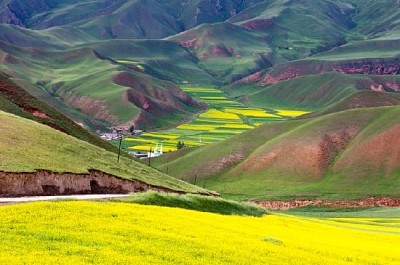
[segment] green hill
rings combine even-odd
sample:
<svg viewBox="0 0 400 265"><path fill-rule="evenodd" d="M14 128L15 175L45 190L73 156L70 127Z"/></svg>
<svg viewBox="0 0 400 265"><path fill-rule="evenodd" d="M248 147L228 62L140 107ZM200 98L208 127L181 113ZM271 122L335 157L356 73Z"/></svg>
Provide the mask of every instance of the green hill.
<svg viewBox="0 0 400 265"><path fill-rule="evenodd" d="M384 91L394 92L400 82L400 77L396 76L366 75L349 75L334 72L330 73L317 74L302 76L293 79L285 80L269 86L259 87L248 84L239 84L226 88L227 92L234 96L239 98L244 103L263 108L294 108L307 109L314 112L313 116L354 108L387 106L398 105L400 102L400 95L397 93L389 93Z"/></svg>
<svg viewBox="0 0 400 265"><path fill-rule="evenodd" d="M197 26L203 23L221 22L262 0L224 1L223 6L219 3L206 0L184 2L180 0L166 1L155 0L141 1L127 1L123 0L111 1L98 0L87 2L83 2L75 0L69 1L38 0L26 2L11 0L0 3L0 23L9 23L33 29L47 29L53 27L75 27L80 31L100 39L109 39L144 38L153 39L166 37Z"/></svg>
<svg viewBox="0 0 400 265"><path fill-rule="evenodd" d="M70 117L88 125L81 116L91 117L93 123L99 123L104 126L135 123L142 128L152 128L174 124L198 111L198 107L195 102L171 82L162 80L147 74L129 58L122 56L138 47L142 47L142 52L146 43L136 45L126 45L122 42L112 45L93 43L93 48L89 46L56 51L52 50L17 47L10 44L3 45L0 49L0 59L2 63L0 70L17 80L22 80L21 85L29 88L30 92L56 107L66 105L75 109L75 112L69 108L65 109ZM186 52L182 51L179 56L184 57ZM180 46L170 43L175 48ZM121 52L110 52L117 49ZM54 100L48 99L49 94ZM116 56L115 60L110 56Z"/></svg>
<svg viewBox="0 0 400 265"><path fill-rule="evenodd" d="M400 169L397 138L399 134L399 107L386 107L382 108L370 108L350 110L322 116L317 118L279 122L262 126L254 130L217 144L195 149L181 156L170 155L152 161L161 170L168 170L171 175L191 181L196 175L198 185L204 185L208 188L216 190L229 197L244 199L291 199L296 198L349 199L362 198L370 196L398 196Z"/></svg>
<svg viewBox="0 0 400 265"><path fill-rule="evenodd" d="M102 171L105 174L110 174L119 178L133 181L137 180L155 187L163 188L179 192L202 193L207 193L207 191L196 187L163 174L153 169L139 163L129 158L122 157L119 164L116 163L117 158L116 154L95 146L33 121L0 111L0 148L2 151L0 154L0 172L2 172L1 180L3 184L7 182L6 178L11 178L17 174L25 174L42 170L63 174L87 174L92 170ZM77 185L80 186L79 177L75 180ZM55 180L62 178L62 176L52 178ZM41 178L42 173L38 173L37 177ZM13 185L18 185L16 181ZM26 179L26 183L30 182Z"/></svg>
<svg viewBox="0 0 400 265"><path fill-rule="evenodd" d="M84 129L84 128L68 118L59 111L34 97L18 86L4 75L0 75L0 110L2 111L11 113L27 119L33 120L75 137L78 139L82 140L107 150L115 153L118 150L113 146L102 140L97 136Z"/></svg>

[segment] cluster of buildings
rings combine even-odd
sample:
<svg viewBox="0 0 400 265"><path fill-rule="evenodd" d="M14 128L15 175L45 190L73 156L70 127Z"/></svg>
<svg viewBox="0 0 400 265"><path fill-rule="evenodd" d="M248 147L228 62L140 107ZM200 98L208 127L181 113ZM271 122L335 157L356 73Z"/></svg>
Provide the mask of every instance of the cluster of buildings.
<svg viewBox="0 0 400 265"><path fill-rule="evenodd" d="M122 137L128 135L139 135L143 133L143 130L140 130L132 129L132 127L124 126L120 126L118 127L109 127L110 132L104 133L98 132L101 138L107 141L115 140L119 140L121 136Z"/></svg>
<svg viewBox="0 0 400 265"><path fill-rule="evenodd" d="M141 159L157 157L161 156L163 153L163 144L156 144L156 146L154 150L148 150L150 151L145 153L139 152L129 152L129 154L137 158Z"/></svg>

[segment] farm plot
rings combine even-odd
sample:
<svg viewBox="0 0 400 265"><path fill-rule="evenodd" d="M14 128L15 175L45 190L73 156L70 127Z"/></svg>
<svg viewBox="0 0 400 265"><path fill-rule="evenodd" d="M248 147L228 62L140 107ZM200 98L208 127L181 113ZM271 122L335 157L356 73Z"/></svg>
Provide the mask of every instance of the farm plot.
<svg viewBox="0 0 400 265"><path fill-rule="evenodd" d="M0 217L2 221L0 228L0 246L0 264L186 264L190 265L199 264L250 264L400 264L400 253L398 249L400 242L399 218L342 218L338 219L297 217L281 214L270 214L260 218L252 217L229 216L191 211L182 209L121 203L91 202L56 202L52 203L33 203L0 207Z"/></svg>
<svg viewBox="0 0 400 265"><path fill-rule="evenodd" d="M155 148L156 144L163 145L163 152L176 151L178 141L183 142L186 147L200 146L213 143L227 139L237 134L239 134L258 126L273 121L281 120L307 114L308 112L296 110L272 110L268 111L258 108L250 108L240 103L226 97L222 91L214 88L192 87L183 87L182 89L191 96L196 98L208 104L209 108L194 119L187 123L179 125L175 129L158 132L146 133L139 136L126 138L124 146L134 151L148 151Z"/></svg>

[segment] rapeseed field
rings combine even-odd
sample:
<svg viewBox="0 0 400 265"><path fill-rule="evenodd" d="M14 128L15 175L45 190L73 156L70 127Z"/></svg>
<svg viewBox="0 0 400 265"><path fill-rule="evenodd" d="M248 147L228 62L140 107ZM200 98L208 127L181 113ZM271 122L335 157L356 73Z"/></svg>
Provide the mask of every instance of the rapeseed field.
<svg viewBox="0 0 400 265"><path fill-rule="evenodd" d="M384 219L358 219L359 224L352 219L341 218L323 219L271 214L260 218L254 217L226 216L180 209L120 203L82 202L55 202L53 203L34 203L21 205L0 207L0 264L232 264L396 264L400 264L400 234L399 219L391 218L386 223Z"/></svg>
<svg viewBox="0 0 400 265"><path fill-rule="evenodd" d="M241 103L228 98L224 96L224 92L215 88L191 87L181 87L185 92L208 105L208 109L190 121L182 124L173 129L162 131L147 133L137 136L125 138L124 144L129 150L140 151L147 151L151 148L155 148L156 144L162 144L168 148L164 150L176 151L176 144L180 141L191 147L214 143L228 138L266 123L299 116L309 112L297 110L272 110L268 111L258 108L251 108L247 107ZM208 141L204 141L206 138L214 140ZM195 136L195 141L192 140Z"/></svg>

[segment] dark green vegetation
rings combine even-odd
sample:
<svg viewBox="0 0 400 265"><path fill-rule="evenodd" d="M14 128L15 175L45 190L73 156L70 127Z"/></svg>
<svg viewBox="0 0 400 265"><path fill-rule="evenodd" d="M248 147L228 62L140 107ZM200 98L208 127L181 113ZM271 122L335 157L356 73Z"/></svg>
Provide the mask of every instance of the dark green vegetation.
<svg viewBox="0 0 400 265"><path fill-rule="evenodd" d="M152 192L148 192L146 193L138 194L119 199L112 199L115 201L130 203L134 203L146 205L151 205L171 207L181 208L205 212L217 213L227 215L237 215L258 216L262 216L267 213L264 209L257 206L246 204L242 204L237 202L214 197L208 197L192 195L184 195L164 194Z"/></svg>
<svg viewBox="0 0 400 265"><path fill-rule="evenodd" d="M126 179L139 180L152 185L163 187L178 191L191 192L196 193L204 190L173 178L148 167L128 158L122 157L119 164L116 164L117 156L116 154L65 134L33 121L0 111L0 171L9 172L34 172L37 170L45 170L62 173L66 172L77 173L88 173L88 170L94 169Z"/></svg>
<svg viewBox="0 0 400 265"><path fill-rule="evenodd" d="M197 179L197 184L220 192L227 197L239 199L281 199L285 200L322 198L330 200L341 199L356 199L371 196L398 196L400 178L399 150L398 135L400 135L399 119L400 107L382 107L350 110L308 119L278 122L266 125L216 144L196 149L181 156L169 155L153 160L153 165L164 171L168 166L169 174L192 182L195 175Z"/></svg>

